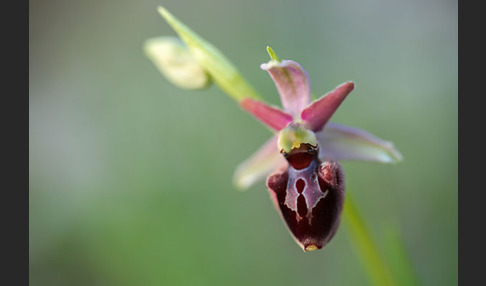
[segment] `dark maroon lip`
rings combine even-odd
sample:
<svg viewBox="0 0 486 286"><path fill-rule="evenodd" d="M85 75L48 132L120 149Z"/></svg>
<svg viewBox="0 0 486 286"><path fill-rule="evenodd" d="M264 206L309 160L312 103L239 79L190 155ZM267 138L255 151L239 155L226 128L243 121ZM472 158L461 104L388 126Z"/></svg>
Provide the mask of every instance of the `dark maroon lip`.
<svg viewBox="0 0 486 286"><path fill-rule="evenodd" d="M267 182L267 186L275 206L279 211L281 216L295 239L303 249L305 251L311 251L323 248L332 238L336 232L339 224L344 200L344 182L341 167L337 162L321 162L316 155L308 167L303 169L299 170L290 165L284 170L278 171L268 177ZM305 152L291 153L289 162L299 154L309 154Z"/></svg>

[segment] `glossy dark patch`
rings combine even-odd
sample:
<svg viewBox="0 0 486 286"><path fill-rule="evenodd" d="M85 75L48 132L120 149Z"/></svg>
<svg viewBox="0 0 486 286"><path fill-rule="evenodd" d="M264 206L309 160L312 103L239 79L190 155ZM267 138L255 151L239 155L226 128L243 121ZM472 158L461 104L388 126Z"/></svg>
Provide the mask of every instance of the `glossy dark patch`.
<svg viewBox="0 0 486 286"><path fill-rule="evenodd" d="M316 159L318 151L316 147L309 144L303 143L297 148L292 149L289 153L283 154L289 163L292 167L298 170L303 169L309 166L312 161Z"/></svg>
<svg viewBox="0 0 486 286"><path fill-rule="evenodd" d="M303 169L309 166L309 165L312 161L315 155L307 153L302 152L293 154L287 156L287 160L292 167L298 170Z"/></svg>
<svg viewBox="0 0 486 286"><path fill-rule="evenodd" d="M297 201L297 209L298 213L301 218L306 218L307 213L308 211L306 202L305 198L302 194L298 196Z"/></svg>
<svg viewBox="0 0 486 286"><path fill-rule="evenodd" d="M296 188L298 192L298 193L302 193L304 189L306 184L305 184L304 180L300 179L298 180L297 180L296 184Z"/></svg>

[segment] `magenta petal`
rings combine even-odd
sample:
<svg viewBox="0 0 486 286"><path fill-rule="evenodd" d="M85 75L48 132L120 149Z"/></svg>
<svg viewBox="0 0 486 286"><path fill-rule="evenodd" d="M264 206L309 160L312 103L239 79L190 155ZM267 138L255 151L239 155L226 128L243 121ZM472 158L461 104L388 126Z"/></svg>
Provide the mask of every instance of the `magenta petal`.
<svg viewBox="0 0 486 286"><path fill-rule="evenodd" d="M258 101L253 99L247 98L239 102L241 107L245 110L251 114L262 122L266 125L275 130L278 131L286 127L289 123L293 121L293 117L277 108L268 105L260 101Z"/></svg>
<svg viewBox="0 0 486 286"><path fill-rule="evenodd" d="M345 98L354 88L354 83L350 81L342 84L332 91L328 93L304 109L301 114L301 119L307 123L308 127L314 131L317 131L321 130L331 117Z"/></svg>
<svg viewBox="0 0 486 286"><path fill-rule="evenodd" d="M296 62L289 60L284 60L281 62L271 61L268 63L261 64L261 68L268 71L274 82L280 95L282 104L285 111L288 112L297 118L302 110L311 102L309 78L307 72Z"/></svg>

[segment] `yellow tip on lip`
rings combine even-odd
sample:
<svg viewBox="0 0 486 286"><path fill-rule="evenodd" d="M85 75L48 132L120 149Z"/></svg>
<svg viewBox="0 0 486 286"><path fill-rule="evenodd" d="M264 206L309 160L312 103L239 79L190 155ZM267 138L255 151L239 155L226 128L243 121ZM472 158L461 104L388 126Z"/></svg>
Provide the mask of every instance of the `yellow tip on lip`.
<svg viewBox="0 0 486 286"><path fill-rule="evenodd" d="M318 249L318 247L314 245L307 245L309 246L305 247L305 251L313 251Z"/></svg>

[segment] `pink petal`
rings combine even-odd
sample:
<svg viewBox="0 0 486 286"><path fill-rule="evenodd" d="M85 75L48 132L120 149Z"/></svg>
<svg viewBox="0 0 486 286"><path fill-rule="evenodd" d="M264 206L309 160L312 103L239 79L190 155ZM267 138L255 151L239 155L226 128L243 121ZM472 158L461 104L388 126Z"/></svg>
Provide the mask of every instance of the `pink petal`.
<svg viewBox="0 0 486 286"><path fill-rule="evenodd" d="M268 105L260 101L255 100L250 98L247 98L240 101L240 106L245 110L251 114L262 122L266 125L275 130L278 131L286 127L289 123L293 121L293 117L277 108Z"/></svg>
<svg viewBox="0 0 486 286"><path fill-rule="evenodd" d="M277 143L278 136L275 135L263 145L248 159L239 165L236 170L234 176L234 181L235 185L242 189L246 189L258 181L263 179L281 165L287 165L287 163L278 150Z"/></svg>
<svg viewBox="0 0 486 286"><path fill-rule="evenodd" d="M317 131L321 130L337 109L346 97L354 88L354 83L350 81L342 84L332 91L328 93L304 109L301 114L301 119L306 122L310 129Z"/></svg>
<svg viewBox="0 0 486 286"><path fill-rule="evenodd" d="M272 61L262 64L261 68L268 71L276 86L279 93L284 110L297 118L300 113L311 101L309 78L307 72L296 62L289 60L283 60L282 62Z"/></svg>
<svg viewBox="0 0 486 286"><path fill-rule="evenodd" d="M328 123L325 127L323 131L316 133L320 148L319 158L323 161L332 160L352 160L371 161L385 163L397 163L403 159L401 154L394 146L392 142L386 141L379 138L364 130L348 126L332 123Z"/></svg>

